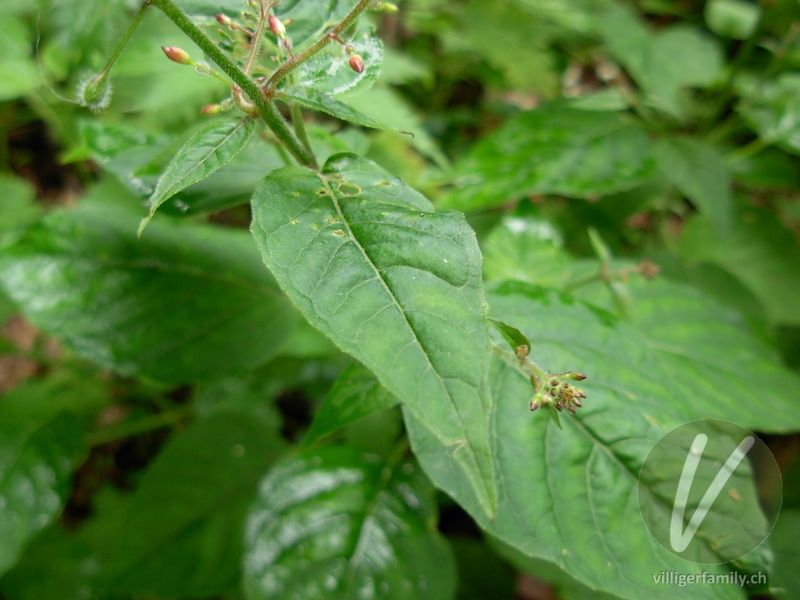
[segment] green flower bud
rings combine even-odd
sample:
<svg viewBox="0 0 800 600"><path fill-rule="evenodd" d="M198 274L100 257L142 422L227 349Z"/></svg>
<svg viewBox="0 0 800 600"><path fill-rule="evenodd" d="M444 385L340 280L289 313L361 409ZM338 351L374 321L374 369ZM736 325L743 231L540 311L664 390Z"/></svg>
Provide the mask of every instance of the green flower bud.
<svg viewBox="0 0 800 600"><path fill-rule="evenodd" d="M397 13L399 9L394 3L386 2L379 2L369 7L373 10L391 14Z"/></svg>
<svg viewBox="0 0 800 600"><path fill-rule="evenodd" d="M79 105L89 108L92 112L99 113L106 109L110 104L112 93L112 87L105 71L100 73L86 78L80 83L78 87L76 100Z"/></svg>
<svg viewBox="0 0 800 600"><path fill-rule="evenodd" d="M223 107L219 104L214 104L210 105L207 105L201 108L201 113L207 116L213 116L217 115L221 113Z"/></svg>

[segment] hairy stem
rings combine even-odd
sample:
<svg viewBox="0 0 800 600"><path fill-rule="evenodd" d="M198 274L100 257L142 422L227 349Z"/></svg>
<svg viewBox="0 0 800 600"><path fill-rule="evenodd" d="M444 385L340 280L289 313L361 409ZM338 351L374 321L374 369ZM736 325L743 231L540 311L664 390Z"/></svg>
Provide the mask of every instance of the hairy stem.
<svg viewBox="0 0 800 600"><path fill-rule="evenodd" d="M260 13L257 27L252 38L250 49L244 69L244 73L249 76L252 71L252 68L260 51L268 16L267 11L267 6L265 0L260 0Z"/></svg>
<svg viewBox="0 0 800 600"><path fill-rule="evenodd" d="M133 21L122 39L116 47L113 52L102 71L103 74L107 73L119 56L121 52L130 39L134 32L140 24L144 16L147 7L151 4L151 0L146 0L142 5Z"/></svg>
<svg viewBox="0 0 800 600"><path fill-rule="evenodd" d="M266 99L261 90L251 78L244 72L198 28L171 0L149 0L150 4L157 7L209 56L212 61L237 85L257 108L262 118L271 130L300 164L314 169L318 168L316 159L297 137L286 120L274 105L274 101Z"/></svg>

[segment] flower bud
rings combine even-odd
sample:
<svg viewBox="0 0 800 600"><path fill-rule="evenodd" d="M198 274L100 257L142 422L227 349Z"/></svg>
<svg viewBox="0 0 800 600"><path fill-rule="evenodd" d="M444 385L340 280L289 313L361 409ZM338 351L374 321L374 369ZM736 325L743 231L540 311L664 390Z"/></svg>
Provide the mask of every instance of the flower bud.
<svg viewBox="0 0 800 600"><path fill-rule="evenodd" d="M176 63L184 65L191 65L193 62L188 53L178 47L168 46L163 46L162 50L170 60Z"/></svg>
<svg viewBox="0 0 800 600"><path fill-rule="evenodd" d="M394 3L386 2L379 2L369 7L373 10L383 12L388 14L392 14L397 13L399 9Z"/></svg>
<svg viewBox="0 0 800 600"><path fill-rule="evenodd" d="M284 38L286 35L286 30L284 25L281 20L276 17L271 15L268 20L270 29L274 35L280 38Z"/></svg>
<svg viewBox="0 0 800 600"><path fill-rule="evenodd" d="M214 104L210 105L207 105L201 108L201 113L207 116L214 116L219 114L222 110L222 106L219 104Z"/></svg>
<svg viewBox="0 0 800 600"><path fill-rule="evenodd" d="M216 15L215 16L216 20L222 25L228 27L232 26L232 20L227 16L221 13Z"/></svg>
<svg viewBox="0 0 800 600"><path fill-rule="evenodd" d="M357 73L361 73L364 71L365 67L364 63L362 59L358 54L353 54L349 59L349 64L352 70Z"/></svg>
<svg viewBox="0 0 800 600"><path fill-rule="evenodd" d="M110 104L112 93L112 87L105 71L85 79L79 84L76 96L76 100L79 105L89 108L92 112L99 113L106 109Z"/></svg>

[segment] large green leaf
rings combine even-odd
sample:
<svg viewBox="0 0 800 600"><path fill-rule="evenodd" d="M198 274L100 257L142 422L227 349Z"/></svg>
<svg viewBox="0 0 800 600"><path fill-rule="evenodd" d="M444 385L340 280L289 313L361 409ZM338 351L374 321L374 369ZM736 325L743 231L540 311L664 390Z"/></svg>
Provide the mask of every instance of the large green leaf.
<svg viewBox="0 0 800 600"><path fill-rule="evenodd" d="M435 529L436 511L432 487L416 466L410 463L387 464L374 455L346 447L330 447L313 454L291 459L278 466L263 480L248 517L245 562L245 589L248 600L297 600L369 598L449 600L454 592L455 572L453 559L444 540Z"/></svg>
<svg viewBox="0 0 800 600"><path fill-rule="evenodd" d="M652 154L652 145L645 131L638 125L624 119L615 113L602 111L583 111L556 103L518 115L479 143L455 167L456 187L444 201L444 206L466 210L475 210L494 207L533 194L556 194L581 198L590 198L631 188L650 177L655 165Z"/></svg>
<svg viewBox="0 0 800 600"><path fill-rule="evenodd" d="M562 417L563 430L539 414L528 414L527 400L532 390L526 374L518 369L516 359L497 358L492 365L494 461L498 479L499 501L496 520L488 520L482 513L471 489L465 485L440 443L429 432L426 424L406 411L406 420L416 455L435 484L452 496L476 518L484 529L523 554L551 561L585 585L627 598L700 599L744 598L742 589L735 585L695 586L690 589L656 584L654 577L663 571L729 573L728 565L693 564L664 550L645 528L637 501L638 475L646 456L658 440L673 427L707 416L708 405L702 392L689 396L692 382L700 384L703 376L691 371L682 374L664 366L663 357L635 330L567 296L522 284L510 283L499 287L490 297L493 315L520 328L533 343L532 358L544 362L555 371L578 369L590 377L580 385L589 394L577 416ZM725 495L724 502L738 502L748 517L748 530L718 529L731 507L711 507L716 529L708 530L709 540L721 533L742 536L766 534L766 524L756 504L753 484L740 479L737 495ZM659 512L669 522L673 500L660 496L657 485L646 485L640 493L647 511ZM720 561L712 545L695 548L694 561ZM729 401L727 419L737 420L739 397ZM772 415L775 429L781 428L782 415ZM762 558L761 550L751 556Z"/></svg>
<svg viewBox="0 0 800 600"><path fill-rule="evenodd" d="M674 185L694 203L699 211L709 219L721 233L727 234L731 227L733 207L730 192L730 179L722 157L711 147L699 140L688 137L663 138L654 145L659 168L669 181Z"/></svg>
<svg viewBox="0 0 800 600"><path fill-rule="evenodd" d="M0 406L0 540L0 574L6 571L18 560L25 545L34 535L48 525L59 512L69 493L73 465L83 448L82 429L73 416L59 414L32 414L20 409L19 403L3 402Z"/></svg>
<svg viewBox="0 0 800 600"><path fill-rule="evenodd" d="M201 597L222 593L236 587L239 577L245 514L261 478L283 446L272 433L272 425L247 412L220 411L193 425L173 440L144 475L107 559L106 575L112 588L164 596Z"/></svg>
<svg viewBox="0 0 800 600"><path fill-rule="evenodd" d="M397 398L384 389L371 373L361 365L351 365L339 377L315 416L304 443L309 445L349 424L353 423L376 412L395 406L398 402Z"/></svg>
<svg viewBox="0 0 800 600"><path fill-rule="evenodd" d="M0 283L36 325L62 339L82 355L120 373L140 375L171 383L207 379L247 370L265 363L278 352L292 330L293 310L263 268L251 239L243 232L169 221L153 224L140 241L136 237L137 213L111 208L88 207L51 214L0 257Z"/></svg>
<svg viewBox="0 0 800 600"><path fill-rule="evenodd" d="M637 279L628 285L633 300L629 316L632 325L646 335L648 346L661 355L664 375L670 373L673 386L699 416L733 421L750 429L766 432L791 432L800 429L800 408L795 391L800 388L800 376L784 367L777 352L754 334L737 314L690 287L663 279L652 282Z"/></svg>
<svg viewBox="0 0 800 600"><path fill-rule="evenodd" d="M206 178L235 157L248 143L256 128L256 121L249 118L227 120L212 124L198 132L181 148L173 159L167 166L148 202L150 211L139 227L140 234L158 209L164 202L180 191Z"/></svg>
<svg viewBox="0 0 800 600"><path fill-rule="evenodd" d="M673 373L670 379L675 389L686 388L679 396L686 399L685 406L708 418L729 419L731 406L736 406L736 422L751 429L768 432L789 432L800 429L800 407L793 391L800 386L800 378L784 367L778 353L753 332L740 315L719 301L688 285L661 277L651 282L636 275L623 283L616 282L629 300L626 310L627 324L639 330L642 346L659 355L663 373ZM551 285L564 284L563 275L596 274L601 266L590 261L574 261L559 246L557 236L549 224L537 219L506 216L487 238L487 275L497 280L504 274L520 281ZM585 281L575 292L576 296L606 310L614 311L615 303L606 283ZM551 276L547 262L560 266L561 278ZM773 417L775 410L783 416L780 420ZM762 385L765 380L771 382L767 389ZM764 411L764 402L772 409ZM502 257L498 256L501 249L506 251ZM630 268L629 263L618 268Z"/></svg>
<svg viewBox="0 0 800 600"><path fill-rule="evenodd" d="M254 196L252 231L268 267L307 320L372 371L384 387L429 425L463 470L461 475L475 490L485 511L493 513L495 498L486 419L491 405L487 385L489 342L481 277L481 257L474 234L461 214L434 211L429 201L372 163L345 154L333 157L320 174L298 167L282 169L266 177Z"/></svg>

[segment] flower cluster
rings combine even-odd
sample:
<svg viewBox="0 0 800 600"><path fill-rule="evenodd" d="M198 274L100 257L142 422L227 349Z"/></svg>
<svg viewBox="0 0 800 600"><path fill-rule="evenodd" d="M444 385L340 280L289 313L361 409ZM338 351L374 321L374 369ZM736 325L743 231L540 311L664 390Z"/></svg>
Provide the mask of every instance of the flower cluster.
<svg viewBox="0 0 800 600"><path fill-rule="evenodd" d="M545 405L552 405L560 412L565 408L574 414L577 408L582 407L581 399L586 398L586 394L567 380L575 380L580 381L586 378L584 374L571 372L549 375L544 382L538 383L535 378L531 377L536 392L530 403L530 410L534 411Z"/></svg>

